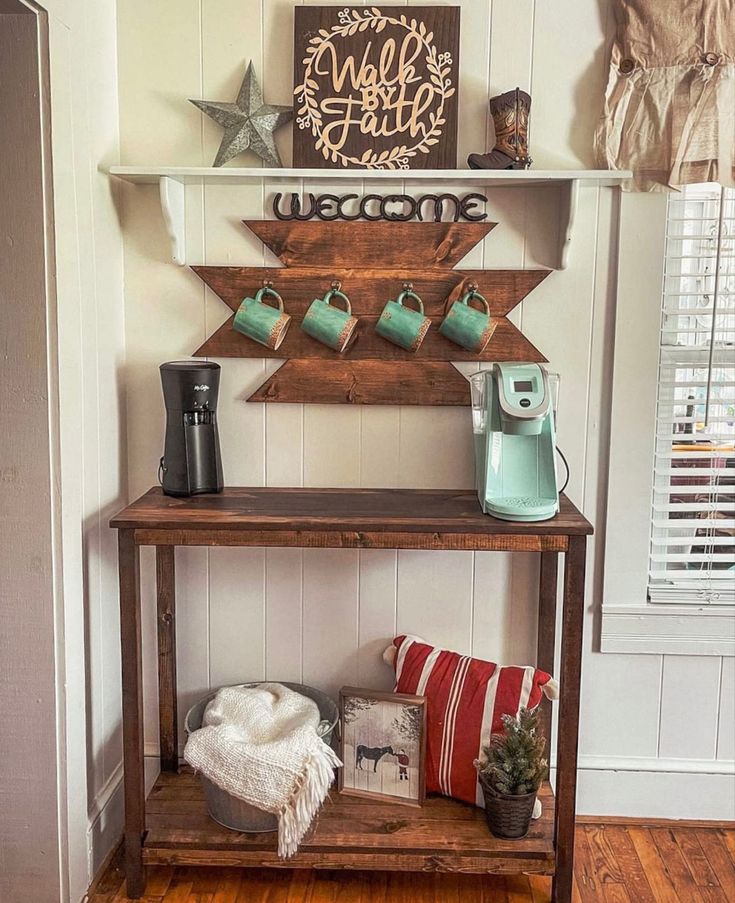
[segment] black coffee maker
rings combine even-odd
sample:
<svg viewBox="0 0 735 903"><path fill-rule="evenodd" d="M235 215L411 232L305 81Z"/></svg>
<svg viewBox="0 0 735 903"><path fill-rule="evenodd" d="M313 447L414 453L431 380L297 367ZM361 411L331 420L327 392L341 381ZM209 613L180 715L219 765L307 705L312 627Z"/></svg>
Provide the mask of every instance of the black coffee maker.
<svg viewBox="0 0 735 903"><path fill-rule="evenodd" d="M164 493L173 496L188 496L201 493L222 492L223 480L216 415L221 367L217 364L209 362L174 361L161 364L160 370L167 417L164 454L160 461L159 477Z"/></svg>

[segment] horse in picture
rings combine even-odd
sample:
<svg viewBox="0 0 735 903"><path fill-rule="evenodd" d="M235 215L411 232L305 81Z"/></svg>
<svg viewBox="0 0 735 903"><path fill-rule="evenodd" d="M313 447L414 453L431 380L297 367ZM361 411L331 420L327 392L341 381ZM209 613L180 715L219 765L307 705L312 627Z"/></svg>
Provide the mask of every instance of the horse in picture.
<svg viewBox="0 0 735 903"><path fill-rule="evenodd" d="M379 748L373 748L362 745L358 745L356 749L356 768L362 770L362 763L364 759L372 761L374 765L373 772L377 773L377 766L381 758L386 755L395 755L392 747L390 746Z"/></svg>

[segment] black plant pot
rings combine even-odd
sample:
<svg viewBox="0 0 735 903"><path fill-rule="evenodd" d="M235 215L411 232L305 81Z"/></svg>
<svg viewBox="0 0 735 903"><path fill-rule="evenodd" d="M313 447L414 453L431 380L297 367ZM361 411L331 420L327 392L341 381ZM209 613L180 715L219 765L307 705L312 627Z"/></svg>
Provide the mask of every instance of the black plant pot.
<svg viewBox="0 0 735 903"><path fill-rule="evenodd" d="M523 838L528 832L538 791L523 795L511 795L500 793L481 775L480 780L485 802L485 813L489 829L496 837L511 839Z"/></svg>

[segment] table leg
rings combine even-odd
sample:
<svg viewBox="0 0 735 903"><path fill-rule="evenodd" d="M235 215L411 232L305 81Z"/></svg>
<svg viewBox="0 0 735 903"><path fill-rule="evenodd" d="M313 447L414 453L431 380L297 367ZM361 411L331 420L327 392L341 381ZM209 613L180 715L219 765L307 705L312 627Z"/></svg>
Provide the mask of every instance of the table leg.
<svg viewBox="0 0 735 903"><path fill-rule="evenodd" d="M585 578L586 536L571 536L565 558L560 683L560 705L557 737L555 833L556 867L552 889L552 903L572 903L578 740Z"/></svg>
<svg viewBox="0 0 735 903"><path fill-rule="evenodd" d="M118 533L118 555L121 638L123 745L125 829L125 870L128 897L137 898L143 894L145 883L142 855L142 841L145 828L145 808L141 647L141 617L139 549L135 542L133 530L121 529Z"/></svg>
<svg viewBox="0 0 735 903"><path fill-rule="evenodd" d="M542 552L540 566L537 648L537 668L552 674L554 669L558 563L558 552ZM551 746L552 702L545 699L541 702L540 717L540 727L547 740L547 751Z"/></svg>
<svg viewBox="0 0 735 903"><path fill-rule="evenodd" d="M178 772L178 731L176 661L175 600L175 546L156 546L157 621L158 625L158 666L160 763L162 771Z"/></svg>

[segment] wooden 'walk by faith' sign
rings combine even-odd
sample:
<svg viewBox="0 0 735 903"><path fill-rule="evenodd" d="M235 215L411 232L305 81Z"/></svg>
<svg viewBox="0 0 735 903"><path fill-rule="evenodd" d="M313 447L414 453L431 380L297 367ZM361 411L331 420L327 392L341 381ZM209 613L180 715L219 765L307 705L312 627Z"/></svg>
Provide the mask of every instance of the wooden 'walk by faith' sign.
<svg viewBox="0 0 735 903"><path fill-rule="evenodd" d="M440 6L422 7L295 7L295 94L294 166L307 168L344 167L392 170L456 167L457 110L457 86L459 67L459 7Z"/></svg>

